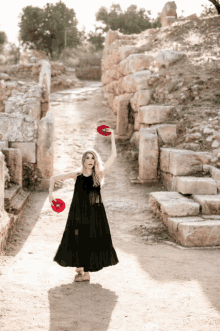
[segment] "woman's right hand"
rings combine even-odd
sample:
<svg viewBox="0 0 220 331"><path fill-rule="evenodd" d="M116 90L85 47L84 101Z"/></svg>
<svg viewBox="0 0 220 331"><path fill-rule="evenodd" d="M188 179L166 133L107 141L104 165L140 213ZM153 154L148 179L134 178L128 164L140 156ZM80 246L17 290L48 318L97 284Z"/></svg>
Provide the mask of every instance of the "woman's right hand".
<svg viewBox="0 0 220 331"><path fill-rule="evenodd" d="M57 202L56 199L54 199L52 195L50 195L49 198L50 203L53 207L54 205L52 201L55 200L56 203Z"/></svg>

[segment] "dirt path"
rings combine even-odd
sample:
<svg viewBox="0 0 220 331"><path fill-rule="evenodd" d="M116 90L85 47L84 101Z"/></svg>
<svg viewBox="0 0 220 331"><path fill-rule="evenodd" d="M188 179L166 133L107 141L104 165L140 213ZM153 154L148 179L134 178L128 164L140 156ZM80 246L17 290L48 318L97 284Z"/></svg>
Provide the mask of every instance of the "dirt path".
<svg viewBox="0 0 220 331"><path fill-rule="evenodd" d="M131 171L137 172L137 162L133 163L122 156L125 146L117 142L118 157L110 172L106 176L106 183L102 189L102 195L111 230L113 243L119 259L119 264L90 274L91 279L90 283L74 283L75 268L63 268L52 261L62 236L74 190L74 180L67 180L54 190L54 198L59 197L65 201L66 209L60 214L53 212L49 203L47 192L33 192L21 222L6 249L5 254L0 256L0 331L24 331L28 330L63 331L178 331L220 331L220 250L182 250L162 242L156 243L149 237L144 239L135 234L134 227L145 224L148 229L156 223L148 209L148 192L162 190L161 186L150 186L130 183L129 178ZM96 134L97 120L106 118L101 123L110 125L115 129L115 119L108 107L101 104L101 94L97 82L90 87L94 89L78 95L78 99L67 91L51 94L52 108L55 115L55 144L54 175L72 171L80 165L82 152L87 148L94 147L101 155L105 163L111 153L111 138Z"/></svg>

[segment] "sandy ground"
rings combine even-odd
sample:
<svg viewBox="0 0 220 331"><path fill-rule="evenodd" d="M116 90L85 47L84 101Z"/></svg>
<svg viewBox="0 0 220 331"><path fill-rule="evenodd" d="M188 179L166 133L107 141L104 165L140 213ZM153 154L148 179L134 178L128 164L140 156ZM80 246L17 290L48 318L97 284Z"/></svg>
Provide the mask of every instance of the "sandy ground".
<svg viewBox="0 0 220 331"><path fill-rule="evenodd" d="M98 272L90 273L90 282L78 283L74 282L75 268L64 268L52 261L60 242L65 225L74 190L74 183L72 179L66 180L55 187L53 196L64 200L67 208L61 213L55 213L50 206L47 192L32 192L22 219L0 259L0 331L24 331L28 330L63 331L178 331L220 331L220 251L203 249L180 249L162 241L158 243L143 238L134 231L135 227L157 224L149 211L148 196L151 191L162 190L161 184L150 186L130 183L129 176L137 171L137 164L123 157L124 144L117 142L118 157L110 172L106 176L106 183L102 189L102 196L111 231L113 244L120 262L115 266L105 268ZM98 83L90 83L90 89L78 90L77 95L66 91L51 94L51 110L55 113L54 175L72 171L80 165L82 153L87 148L94 147L100 154L105 163L111 155L111 138L99 135L96 131L98 120L115 128L115 118L108 107L101 104L101 94Z"/></svg>

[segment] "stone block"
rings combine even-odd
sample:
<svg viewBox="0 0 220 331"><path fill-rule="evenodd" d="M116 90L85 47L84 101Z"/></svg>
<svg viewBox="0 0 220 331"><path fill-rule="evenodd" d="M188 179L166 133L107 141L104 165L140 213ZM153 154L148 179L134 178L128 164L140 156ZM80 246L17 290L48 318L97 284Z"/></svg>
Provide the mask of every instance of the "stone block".
<svg viewBox="0 0 220 331"><path fill-rule="evenodd" d="M13 183L21 185L22 188L22 157L21 152L19 149L9 148L3 148L2 151L5 157L5 161L9 170L10 179Z"/></svg>
<svg viewBox="0 0 220 331"><path fill-rule="evenodd" d="M154 124L166 122L172 116L175 111L175 107L171 106L149 105L147 106L143 106L139 108L140 120L141 123L148 124Z"/></svg>
<svg viewBox="0 0 220 331"><path fill-rule="evenodd" d="M22 157L22 162L25 162L36 163L36 143L32 142L11 142L10 144L10 148L20 149Z"/></svg>
<svg viewBox="0 0 220 331"><path fill-rule="evenodd" d="M170 236L178 242L179 226L180 223L193 222L204 222L204 219L200 217L196 216L192 217L168 217L167 220L167 225Z"/></svg>
<svg viewBox="0 0 220 331"><path fill-rule="evenodd" d="M43 60L42 62L41 69L39 77L39 86L44 87L45 91L45 94L49 96L50 95L51 83L51 66L49 61ZM63 70L66 68L63 68L63 64L60 64L60 69ZM53 65L59 66L59 64L57 63Z"/></svg>
<svg viewBox="0 0 220 331"><path fill-rule="evenodd" d="M134 112L138 112L139 108L139 107L147 105L150 103L153 91L151 90L139 90L139 91L135 93L131 99L131 106L134 111Z"/></svg>
<svg viewBox="0 0 220 331"><path fill-rule="evenodd" d="M166 226L167 224L167 219L168 221L167 215L172 217L195 216L199 214L200 205L196 202L183 196L177 192L151 192L150 194L149 201L150 207L153 213L157 215L162 219Z"/></svg>
<svg viewBox="0 0 220 331"><path fill-rule="evenodd" d="M23 107L23 112L28 115L32 117L35 121L39 121L40 120L41 108L41 100L37 98L28 98L30 99L26 99L25 104Z"/></svg>
<svg viewBox="0 0 220 331"><path fill-rule="evenodd" d="M139 150L140 133L139 131L135 131L132 135L131 140L130 138L130 143L132 144Z"/></svg>
<svg viewBox="0 0 220 331"><path fill-rule="evenodd" d="M35 124L34 119L28 116L21 114L12 114L0 113L0 130L3 134L3 136L2 140L6 140L11 142L18 141L26 142L35 140L34 139L34 130Z"/></svg>
<svg viewBox="0 0 220 331"><path fill-rule="evenodd" d="M164 143L168 143L173 142L177 139L176 125L174 124L164 124L160 125L153 126L151 127L155 127L159 136Z"/></svg>
<svg viewBox="0 0 220 331"><path fill-rule="evenodd" d="M38 128L37 149L37 165L38 177L44 179L50 179L53 174L53 167L54 145L54 115L50 111L48 112L47 112L46 116L41 119L38 124Z"/></svg>
<svg viewBox="0 0 220 331"><path fill-rule="evenodd" d="M140 132L139 151L139 176L142 181L157 181L157 176L158 156L159 152L158 145L158 140L157 135L155 130L146 128L141 128L139 132Z"/></svg>
<svg viewBox="0 0 220 331"><path fill-rule="evenodd" d="M161 177L161 180L163 184L168 191L172 191L177 192L177 176L173 176L172 174L165 172L161 171L160 173Z"/></svg>
<svg viewBox="0 0 220 331"><path fill-rule="evenodd" d="M192 198L201 205L202 213L202 214L207 215L220 215L220 195L218 194L216 195L193 195Z"/></svg>
<svg viewBox="0 0 220 331"><path fill-rule="evenodd" d="M176 239L179 244L186 247L203 247L220 246L220 220L205 220L201 218L197 218L190 220L187 218L180 219L170 218L168 222L168 229L170 228L169 232L172 231L176 233Z"/></svg>
<svg viewBox="0 0 220 331"><path fill-rule="evenodd" d="M190 177L180 176L182 177L177 177L177 191L183 194L191 194L200 195L204 194L208 195L217 194L217 186L216 181L211 178L199 177Z"/></svg>
<svg viewBox="0 0 220 331"><path fill-rule="evenodd" d="M0 209L1 211L4 207L4 192L5 182L5 178L4 165L5 157L3 153L1 151L0 154Z"/></svg>
<svg viewBox="0 0 220 331"><path fill-rule="evenodd" d="M170 173L175 176L184 176L191 175L197 172L202 171L203 167L201 163L200 157L198 157L197 152L186 150L167 148L161 148L160 151L160 168L163 172L167 172Z"/></svg>
<svg viewBox="0 0 220 331"><path fill-rule="evenodd" d="M149 69L149 67L154 59L154 57L150 55L140 54L130 54L125 60L121 61L119 66L118 68L122 75L126 76L133 73L147 69Z"/></svg>
<svg viewBox="0 0 220 331"><path fill-rule="evenodd" d="M155 57L156 64L159 69L163 67L167 68L174 63L180 60L185 57L186 59L186 52L181 52L170 50L162 50L158 52L158 53Z"/></svg>
<svg viewBox="0 0 220 331"><path fill-rule="evenodd" d="M134 93L140 90L148 89L149 88L148 83L148 81L151 76L151 71L147 70L143 70L143 71L136 72L132 74L125 76L122 83L123 91L129 93Z"/></svg>
<svg viewBox="0 0 220 331"><path fill-rule="evenodd" d="M113 104L115 96L113 93L109 93L108 98L108 104L110 108L113 108Z"/></svg>
<svg viewBox="0 0 220 331"><path fill-rule="evenodd" d="M118 112L122 112L124 108L126 111L128 111L128 105L133 94L130 94L126 93L115 97L113 103L113 112L116 114L118 114Z"/></svg>
<svg viewBox="0 0 220 331"><path fill-rule="evenodd" d="M134 113L134 129L135 131L139 131L140 130L140 126L139 113Z"/></svg>
<svg viewBox="0 0 220 331"><path fill-rule="evenodd" d="M36 98L41 99L42 95L42 87L38 85L34 85L34 87L33 85L27 93L27 98Z"/></svg>
<svg viewBox="0 0 220 331"><path fill-rule="evenodd" d="M50 179L48 179L38 178L37 189L41 191L42 190L47 190L45 191L49 190L50 184Z"/></svg>
<svg viewBox="0 0 220 331"><path fill-rule="evenodd" d="M9 146L7 145L9 145L8 141L4 140L5 141L0 141L0 150L3 148L8 148Z"/></svg>

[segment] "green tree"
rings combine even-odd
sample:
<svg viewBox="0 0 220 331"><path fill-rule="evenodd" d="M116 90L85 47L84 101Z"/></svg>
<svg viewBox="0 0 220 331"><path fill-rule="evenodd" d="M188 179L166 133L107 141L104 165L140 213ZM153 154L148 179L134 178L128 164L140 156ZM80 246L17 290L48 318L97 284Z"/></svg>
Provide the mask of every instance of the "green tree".
<svg viewBox="0 0 220 331"><path fill-rule="evenodd" d="M97 49L97 51L104 48L104 45L103 45L105 38L102 31L100 32L98 32L99 28L98 30L97 28L95 32L90 31L87 36L87 40L93 45L94 45L96 51Z"/></svg>
<svg viewBox="0 0 220 331"><path fill-rule="evenodd" d="M200 5L203 7L203 12L201 12L200 17L204 17L212 15L214 15L218 14L216 7L212 5L208 6L209 5L202 5L204 4Z"/></svg>
<svg viewBox="0 0 220 331"><path fill-rule="evenodd" d="M217 11L218 15L220 15L220 0L209 0L215 7Z"/></svg>
<svg viewBox="0 0 220 331"><path fill-rule="evenodd" d="M20 15L19 28L19 36L23 45L30 49L44 50L52 59L55 55L59 55L65 47L65 33L66 35L66 46L70 48L75 47L79 43L79 39L77 27L78 22L74 10L67 8L65 4L61 1L55 4L47 3L45 7L42 9L38 7L28 6L22 9L23 13Z"/></svg>
<svg viewBox="0 0 220 331"><path fill-rule="evenodd" d="M3 51L3 47L4 45L7 41L7 36L5 32L4 31L0 31L0 53L4 52Z"/></svg>
<svg viewBox="0 0 220 331"><path fill-rule="evenodd" d="M151 12L147 11L143 8L138 9L136 5L132 5L128 7L126 11L123 12L119 4L112 4L109 10L105 7L101 7L96 14L96 21L100 22L104 25L103 32L107 32L109 29L114 30L118 30L124 34L131 34L135 33L137 34L147 29L152 28L159 27L161 26L160 22L159 15L155 21L150 19Z"/></svg>

